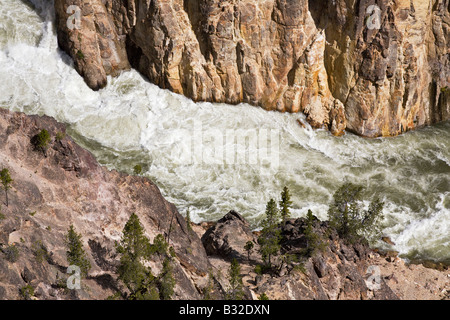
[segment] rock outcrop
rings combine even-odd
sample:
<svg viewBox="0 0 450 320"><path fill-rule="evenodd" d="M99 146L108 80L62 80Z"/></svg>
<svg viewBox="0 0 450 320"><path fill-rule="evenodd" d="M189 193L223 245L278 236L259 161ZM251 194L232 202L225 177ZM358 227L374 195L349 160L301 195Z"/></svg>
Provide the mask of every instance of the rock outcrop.
<svg viewBox="0 0 450 320"><path fill-rule="evenodd" d="M245 102L271 110L305 113L312 127L327 127L333 134L340 135L346 129L361 135L370 137L396 135L411 129L449 119L450 72L449 35L450 25L449 0L398 0L386 1L364 0L311 1L305 0L224 1L218 0L55 0L59 45L74 58L76 68L91 88L98 89L106 85L107 77L132 66L148 77L151 82L197 101L225 102L233 104ZM74 12L74 8L79 8L79 20Z"/></svg>
<svg viewBox="0 0 450 320"><path fill-rule="evenodd" d="M199 231L215 272L220 274L222 270L228 268L231 260L236 259L240 262L244 285L254 299L265 293L270 299L293 300L350 300L368 299L379 300L416 299L450 299L450 281L447 270L442 272L426 268L420 265L406 265L404 261L391 254L380 254L369 248L367 244L361 243L349 244L328 228L328 222L314 221L313 230L326 244L323 250L319 250L310 257L303 254L307 244L304 232L306 225L305 218L288 220L281 228L281 255L293 255L298 258L294 264L284 263L273 273L255 274L255 267L263 262L258 252L257 233L249 230L248 223L236 211L231 211L212 226L208 227L206 231ZM247 241L254 241L254 247L249 256L243 247ZM227 278L222 277L218 281L221 288L228 288Z"/></svg>
<svg viewBox="0 0 450 320"><path fill-rule="evenodd" d="M89 1L77 0L63 1L55 0L56 23L58 40L59 46L73 58L76 70L83 76L88 86L95 90L102 88L107 84L107 75L115 76L121 71L130 68L126 52L125 41L125 37L118 33L111 17L102 1Z"/></svg>
<svg viewBox="0 0 450 320"><path fill-rule="evenodd" d="M247 222L238 214L232 211L223 218L214 226L207 230L202 238L203 243L209 255L221 257L228 260L235 258L249 269L249 276L246 277L247 283L256 296L264 293L272 299L293 300L318 299L322 300L371 299L393 300L398 298L386 284L381 277L379 285L375 291L366 281L369 277L367 273L369 266L369 255L372 251L365 245L360 244L348 245L334 233L326 237L327 223L317 221L313 229L328 242L325 250L316 254L310 258L302 254L302 249L306 248L306 241L303 231L305 227L305 219L288 220L281 230L282 240L282 254L300 257L297 266L300 271L294 272L295 268L288 264L283 264L276 274L255 274L251 267L263 263L258 253L258 245L255 240L256 236L247 228ZM248 240L255 241L255 246L249 260L243 247Z"/></svg>
<svg viewBox="0 0 450 320"><path fill-rule="evenodd" d="M136 212L150 241L160 234L167 235L174 250L173 268L176 284L173 299L202 299L206 293L214 299L224 299L229 285L227 277L231 259L240 261L246 299L257 299L263 292L271 299L439 299L449 297L450 289L448 271L427 270L422 266L408 267L393 254L387 260L363 244L348 245L329 229L326 222L315 221L314 230L326 244L325 249L310 257L305 255L305 222L303 218L289 220L282 228L281 253L297 257L297 261L283 263L272 273L256 274L255 267L262 262L257 241L258 233L252 231L248 222L237 212L231 211L217 222L188 226L184 217L180 215L175 206L164 199L157 186L145 177L131 176L101 167L92 155L78 145L67 135L65 126L46 116L29 116L0 109L0 169L7 168L13 180L6 205L4 189L0 193L0 299L19 299L28 298L44 300L63 299L104 299L124 289L116 274L119 260L115 244L131 214ZM81 290L66 289L67 267L65 236L71 224L81 236L84 248L92 267L81 283ZM52 138L45 153L30 143L42 129L46 129ZM155 254L149 263L155 275L162 269L162 258ZM379 267L378 287L374 288L370 286L371 266ZM248 241L254 241L254 249L249 253L243 248ZM34 288L28 296L21 289Z"/></svg>
<svg viewBox="0 0 450 320"><path fill-rule="evenodd" d="M256 238L251 231L249 223L238 213L234 211L231 211L218 221L217 224L207 230L203 235L201 239L207 253L207 254L220 256L226 259L231 259L235 258L240 260L244 260L242 258L247 256L244 249L245 246L248 241L256 242Z"/></svg>
<svg viewBox="0 0 450 320"><path fill-rule="evenodd" d="M66 249L64 239L70 224L74 225L76 231L82 235L85 248L91 261L92 268L87 279L83 281L84 289L71 291L78 299L104 299L116 292L118 284L115 272L118 260L114 243L120 239L123 228L132 213L137 213L151 241L158 234L167 234L170 227L170 245L174 247L176 256L174 268L178 285L175 289L175 297L181 299L197 299L201 297L193 282L192 278L206 278L210 264L200 239L187 229L186 221L178 212L174 205L164 199L157 186L148 179L108 170L98 164L93 155L76 144L65 132L65 126L48 117L29 116L0 109L0 167L8 169L13 180L12 188L9 192L9 206L5 205L4 191L1 189L0 249L4 250L10 245L14 245L20 254L16 263L6 261L4 254L0 254L0 299L20 299L19 289L29 284L34 287L39 299L68 299L58 287L58 279L67 274ZM31 144L31 138L45 128L53 138L45 155ZM36 259L36 252L48 252L48 259ZM161 267L161 261L155 260L152 269L156 274ZM31 272L32 276L20 276Z"/></svg>
<svg viewBox="0 0 450 320"><path fill-rule="evenodd" d="M449 1L430 1L412 0L378 1L364 0L358 1L338 0L336 1L310 1L310 9L317 26L324 30L327 43L324 53L329 85L333 96L344 103L347 122L347 129L365 136L396 135L411 129L450 118L450 112L448 100L448 88L450 80L450 65L449 52L450 28Z"/></svg>

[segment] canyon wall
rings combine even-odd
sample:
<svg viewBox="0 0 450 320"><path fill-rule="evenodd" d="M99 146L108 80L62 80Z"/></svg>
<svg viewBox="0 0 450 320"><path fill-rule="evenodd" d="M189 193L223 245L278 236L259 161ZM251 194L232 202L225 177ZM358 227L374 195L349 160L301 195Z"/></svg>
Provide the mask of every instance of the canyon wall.
<svg viewBox="0 0 450 320"><path fill-rule="evenodd" d="M59 45L75 60L75 67L93 90L106 86L108 75L114 75L133 66L156 85L199 101L223 102L233 104L243 102L282 112L303 112L313 127L326 127L337 136L348 130L367 137L396 135L415 128L449 119L450 71L449 54L450 0L396 0L386 1L364 0L258 0L127 0L55 0Z"/></svg>

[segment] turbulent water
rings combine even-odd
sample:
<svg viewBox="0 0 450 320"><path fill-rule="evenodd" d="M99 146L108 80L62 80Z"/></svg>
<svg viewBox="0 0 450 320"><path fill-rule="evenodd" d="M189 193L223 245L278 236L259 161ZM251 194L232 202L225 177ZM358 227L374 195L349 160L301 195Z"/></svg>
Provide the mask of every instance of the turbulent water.
<svg viewBox="0 0 450 320"><path fill-rule="evenodd" d="M218 219L231 209L239 211L257 227L267 201L272 197L278 199L283 186L288 186L293 195L293 216L303 216L309 208L318 216L324 220L334 191L345 181L363 184L367 198L379 197L385 201L384 233L395 242L395 249L408 259L428 259L450 263L450 122L425 128L393 138L367 139L348 134L340 138L333 137L328 132L300 126L297 120L304 121L304 116L271 112L244 104L233 106L223 104L195 103L184 97L162 90L148 82L135 71L124 72L121 76L109 80L108 86L98 92L91 91L73 68L71 59L58 50L53 20L52 1L42 0L0 0L0 107L32 114L46 114L68 124L70 133L79 143L89 149L101 163L111 168L132 173L134 165L141 164L145 174L158 184L166 198L177 206L182 214L190 207L192 219L197 221Z"/></svg>

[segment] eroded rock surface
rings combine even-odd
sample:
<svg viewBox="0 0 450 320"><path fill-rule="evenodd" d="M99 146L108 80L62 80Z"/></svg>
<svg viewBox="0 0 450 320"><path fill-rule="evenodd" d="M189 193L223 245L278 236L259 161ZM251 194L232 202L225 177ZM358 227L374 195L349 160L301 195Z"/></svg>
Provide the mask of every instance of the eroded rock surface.
<svg viewBox="0 0 450 320"><path fill-rule="evenodd" d="M151 241L158 234L166 235L170 227L170 244L175 248L176 256L174 268L178 285L175 290L175 298L194 299L201 297L192 279L205 278L210 265L199 237L188 230L185 220L178 212L174 205L166 201L155 184L148 179L108 170L98 164L93 155L79 146L65 132L65 126L48 117L29 116L0 109L0 167L8 169L14 181L9 192L9 206L5 205L4 191L1 190L0 248L4 249L9 245L17 246L20 258L14 263L8 262L0 252L0 290L9 299L21 299L19 289L28 284L36 289L40 299L68 298L58 286L58 280L67 272L66 250L64 238L71 223L83 237L83 242L92 266L89 276L83 283L85 290L77 291L73 298L88 299L103 299L115 293L118 285L116 270L118 259L114 243L120 239L123 228L132 213L137 213ZM31 144L31 138L45 128L53 138L45 155ZM44 247L49 259L36 259L36 250ZM156 275L161 266L161 262L156 257L152 269Z"/></svg>
<svg viewBox="0 0 450 320"><path fill-rule="evenodd" d="M125 41L125 37L120 35L117 31L111 16L102 1L93 1L73 0L63 1L55 0L56 23L59 46L73 58L76 70L83 76L88 86L95 90L103 88L107 83L107 75L116 75L123 70L129 69L129 64L126 52Z"/></svg>
<svg viewBox="0 0 450 320"><path fill-rule="evenodd" d="M449 1L394 0L394 1L348 0L336 1L310 1L310 10L318 27L324 29L327 41L325 52L325 65L329 79L330 90L335 98L344 103L348 129L365 136L395 135L417 127L449 119L448 89L450 78L449 41L450 24Z"/></svg>
<svg viewBox="0 0 450 320"><path fill-rule="evenodd" d="M441 271L430 269L420 265L408 265L395 255L379 253L363 243L349 244L330 229L327 222L315 221L312 228L326 245L311 256L305 256L304 250L308 244L304 233L306 225L305 218L288 220L281 228L281 255L296 255L296 268L285 263L280 265L280 255L273 260L277 267L271 272L260 274L255 273L255 266L263 264L256 242L249 260L243 247L248 240L257 242L257 232L248 232L248 223L238 213L231 211L205 231L198 230L198 234L203 234L202 239L215 273L222 274L229 268L231 260L235 258L240 262L244 285L254 299L265 293L270 299L293 300L395 300L399 299L426 300L449 299L450 289L449 271L445 268ZM226 277L219 277L218 281L222 289L229 287Z"/></svg>
<svg viewBox="0 0 450 320"><path fill-rule="evenodd" d="M257 241L258 233L252 231L248 222L237 212L231 211L218 221L189 227L174 205L165 200L156 185L146 178L108 170L98 164L92 154L80 147L66 132L65 126L48 117L32 116L0 109L0 169L7 168L13 180L9 193L9 205L6 207L4 190L0 190L0 299L23 299L21 289L29 285L35 290L32 299L104 299L123 289L123 285L117 279L118 256L114 244L120 238L124 226L132 213L137 213L150 240L159 234L168 235L170 229L170 245L174 247L176 256L173 260L174 273L176 282L174 299L202 299L208 291L209 298L224 299L229 286L227 275L231 260L235 258L240 262L246 299L257 299L263 292L271 299L449 299L450 281L448 269L437 271L418 266L407 266L394 254L384 258L362 243L349 245L328 228L327 222L314 221L313 229L327 245L311 257L306 256L305 220L301 218L288 220L281 230L281 254L298 257L295 263L280 263L280 255L271 260L278 265L271 273L255 274L255 267L262 262ZM64 238L71 223L82 236L83 245L92 266L86 278L82 280L81 290L68 290L64 284L68 265ZM46 154L31 144L32 138L43 129L47 129L52 138ZM155 254L150 262L153 274L158 274L162 267L161 257ZM379 287L373 288L370 284L372 266L379 267ZM254 241L254 249L249 253L243 248L248 241ZM18 256L11 260L11 247L17 248Z"/></svg>
<svg viewBox="0 0 450 320"><path fill-rule="evenodd" d="M245 102L271 110L305 113L312 127L328 127L333 134L340 135L346 129L367 137L395 135L425 125L450 119L449 97L450 91L449 34L450 27L449 0L400 0L386 1L364 0L313 1L303 0L236 0L232 1L210 0L55 0L59 43L61 47L73 57L77 69L91 88L98 89L106 85L106 76L128 68L130 64L146 76L151 82L197 101L236 103ZM68 10L69 6L78 6L82 12L79 26L69 28L67 21L74 23L73 11Z"/></svg>
<svg viewBox="0 0 450 320"><path fill-rule="evenodd" d="M236 259L241 261L247 259L248 255L244 248L247 242L252 240L256 245L256 237L251 231L249 223L238 213L234 211L230 211L213 226L204 233L201 239L206 251L208 255L215 255L220 256L226 259Z"/></svg>

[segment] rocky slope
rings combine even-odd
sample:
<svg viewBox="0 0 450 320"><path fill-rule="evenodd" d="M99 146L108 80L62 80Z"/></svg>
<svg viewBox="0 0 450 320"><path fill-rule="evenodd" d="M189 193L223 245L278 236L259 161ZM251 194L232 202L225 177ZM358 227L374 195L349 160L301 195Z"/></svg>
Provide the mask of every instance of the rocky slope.
<svg viewBox="0 0 450 320"><path fill-rule="evenodd" d="M241 264L244 283L248 296L255 298L264 293L271 299L292 300L323 299L328 300L357 300L361 299L390 300L404 299L411 300L421 300L450 299L450 271L441 265L442 271L426 268L421 265L407 265L394 252L380 253L360 243L352 245L347 244L334 233L328 234L327 222L315 221L314 230L326 243L325 251L319 251L309 259L300 254L307 244L303 233L305 222L304 218L288 220L282 230L281 253L300 256L298 262L291 264L284 264L276 274L255 274L255 266L262 263L256 242L257 234L251 231L249 225L238 213L231 211L213 226L206 224L195 229L200 236L216 273L229 268L231 259L237 259ZM247 241L255 241L255 247L249 257L244 248Z"/></svg>
<svg viewBox="0 0 450 320"><path fill-rule="evenodd" d="M4 189L0 194L0 299L22 299L20 289L29 285L35 289L33 299L105 299L122 288L116 273L118 257L113 243L120 239L123 228L132 213L138 215L151 241L158 234L167 234L170 227L170 244L175 248L174 271L176 282L174 299L202 299L205 287L210 287L212 298L223 299L228 286L227 273L231 258L236 258L241 262L247 299L255 299L264 292L272 299L392 299L403 298L442 299L450 292L448 271L440 272L418 266L413 268L405 265L397 258L389 258L390 263L364 245L348 246L334 234L325 236L326 223L317 221L314 229L326 238L327 249L312 258L302 260L303 267L297 272L289 265L284 266L278 274L257 275L253 270L261 260L255 249L248 260L243 247L248 240L256 241L256 236L246 221L233 210L216 223L209 223L196 226L191 230L175 207L164 199L156 185L146 178L110 171L98 164L92 154L78 146L65 132L65 126L48 117L32 116L0 109L0 169L7 168L14 180L9 191L9 205L5 204ZM82 240L92 266L87 278L82 280L81 290L67 290L61 282L68 277L64 237L71 223L82 236ZM304 246L303 219L290 220L283 229L283 249L284 253L299 254ZM43 129L47 129L52 138L46 154L34 147L30 140ZM371 264L381 267L381 287L376 290L369 289L367 269ZM159 256L155 256L150 265L154 274L158 274L162 266ZM7 259L10 246L18 249L17 260Z"/></svg>
<svg viewBox="0 0 450 320"><path fill-rule="evenodd" d="M105 299L118 289L115 273L118 260L113 243L120 239L123 228L132 213L137 213L151 241L157 234L166 234L172 221L170 241L176 252L176 299L196 299L200 297L192 279L206 277L210 264L199 238L188 232L185 220L173 205L163 198L157 186L145 178L127 175L101 167L90 153L77 145L65 132L65 126L48 117L29 116L0 109L0 167L8 169L13 180L12 188L9 192L9 206L5 205L4 191L1 190L0 242L3 251L10 245L15 245L19 252L18 262L12 263L7 261L4 254L0 253L0 299L20 299L19 289L29 283L35 288L36 296L40 299L62 299L71 297L64 295L64 290L58 290L58 280L67 272L66 249L63 238L72 223L77 232L82 234L85 247L93 266L88 277L83 283L83 290L71 290L72 298L89 299ZM46 155L35 148L29 141L43 129L47 130L53 138ZM42 247L49 254L48 259L36 259L36 251ZM155 259L152 269L157 274L162 262Z"/></svg>
<svg viewBox="0 0 450 320"><path fill-rule="evenodd" d="M316 127L327 127L336 135L342 134L345 129L367 137L396 135L415 128L450 118L449 91L450 83L449 35L450 27L449 0L339 0L335 1L317 0L235 0L231 1L211 0L55 0L59 45L74 59L76 68L91 88L98 89L106 85L108 76L133 66L155 84L196 100L232 103L245 102L271 110L305 113L310 124ZM76 15L73 8L78 8L79 20Z"/></svg>

